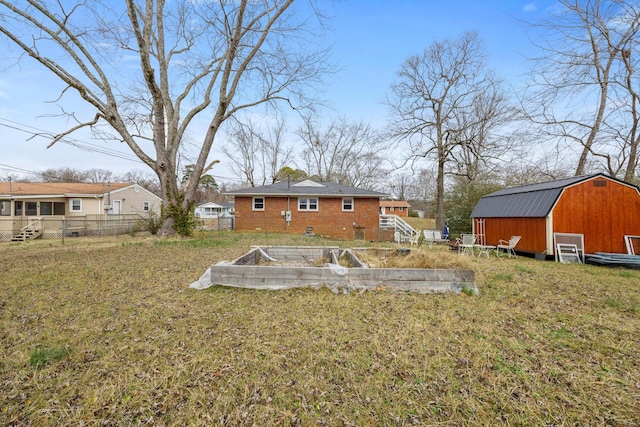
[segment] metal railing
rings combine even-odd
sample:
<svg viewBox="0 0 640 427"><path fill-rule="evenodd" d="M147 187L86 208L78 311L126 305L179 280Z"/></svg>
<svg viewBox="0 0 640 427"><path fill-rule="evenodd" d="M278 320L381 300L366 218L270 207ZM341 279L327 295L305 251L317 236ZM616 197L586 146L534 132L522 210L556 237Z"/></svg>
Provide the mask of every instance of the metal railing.
<svg viewBox="0 0 640 427"><path fill-rule="evenodd" d="M409 241L413 238L417 237L420 232L416 230L409 224L397 215L380 215L379 224L381 228L391 229L395 230L396 236L395 240L399 243Z"/></svg>

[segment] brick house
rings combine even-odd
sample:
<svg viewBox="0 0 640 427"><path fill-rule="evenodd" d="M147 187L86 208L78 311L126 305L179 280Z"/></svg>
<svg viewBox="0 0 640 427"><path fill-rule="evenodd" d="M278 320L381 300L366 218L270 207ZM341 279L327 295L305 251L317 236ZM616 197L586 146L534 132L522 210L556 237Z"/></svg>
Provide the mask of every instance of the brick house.
<svg viewBox="0 0 640 427"><path fill-rule="evenodd" d="M279 182L269 185L242 189L226 193L235 197L235 229L239 231L250 231L254 230L302 234L306 233L342 239L373 239L378 231L379 221L380 198L388 196L386 194L355 187L351 187L328 182L317 182L306 180L298 183Z"/></svg>
<svg viewBox="0 0 640 427"><path fill-rule="evenodd" d="M380 215L396 215L400 217L409 217L409 210L411 206L407 201L401 200L384 200L380 202Z"/></svg>

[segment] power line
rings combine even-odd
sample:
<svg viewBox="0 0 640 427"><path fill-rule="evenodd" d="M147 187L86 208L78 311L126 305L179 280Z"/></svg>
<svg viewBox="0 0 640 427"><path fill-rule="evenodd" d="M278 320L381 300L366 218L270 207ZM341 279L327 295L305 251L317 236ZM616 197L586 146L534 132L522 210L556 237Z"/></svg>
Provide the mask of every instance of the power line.
<svg viewBox="0 0 640 427"><path fill-rule="evenodd" d="M94 144L88 142L70 138L63 138L59 141L65 144L87 152L95 153L143 164L147 165L133 154L129 154ZM53 135L49 132L43 129L9 119L0 117L0 126L16 130L28 134L32 137L36 136L40 137L53 139ZM1 165L5 167L0 169L37 175L37 173L8 165ZM241 178L216 175L210 175L214 178L229 181L243 182Z"/></svg>
<svg viewBox="0 0 640 427"><path fill-rule="evenodd" d="M62 138L59 142L75 147L84 151L105 155L139 163L144 163L136 156L87 142L69 138ZM29 134L33 137L36 136L53 139L52 135L48 132L42 129L5 118L0 117L0 126L6 127L12 129ZM3 123L2 121L10 123L11 124Z"/></svg>
<svg viewBox="0 0 640 427"><path fill-rule="evenodd" d="M0 170L2 170L10 172L16 172L34 175L38 175L37 174L36 172L24 169L9 165L4 164L0 164Z"/></svg>

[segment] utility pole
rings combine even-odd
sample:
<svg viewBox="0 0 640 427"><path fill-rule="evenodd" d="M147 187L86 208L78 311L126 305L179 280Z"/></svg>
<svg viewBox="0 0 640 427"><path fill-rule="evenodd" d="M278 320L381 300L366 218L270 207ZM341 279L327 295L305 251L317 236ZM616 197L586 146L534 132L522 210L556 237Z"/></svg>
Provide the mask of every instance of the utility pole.
<svg viewBox="0 0 640 427"><path fill-rule="evenodd" d="M107 195L107 204L105 207L105 215L107 215L109 214L109 210L111 210L111 206L110 189L110 183L111 182L107 181L107 190L108 188Z"/></svg>

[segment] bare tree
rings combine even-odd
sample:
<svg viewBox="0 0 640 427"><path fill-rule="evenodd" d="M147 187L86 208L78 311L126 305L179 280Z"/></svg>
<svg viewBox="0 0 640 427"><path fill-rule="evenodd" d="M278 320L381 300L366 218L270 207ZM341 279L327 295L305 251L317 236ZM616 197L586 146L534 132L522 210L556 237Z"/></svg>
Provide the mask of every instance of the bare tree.
<svg viewBox="0 0 640 427"><path fill-rule="evenodd" d="M636 177L636 171L639 166L640 160L640 155L639 151L640 145L640 77L636 72L640 67L639 54L640 56L640 40L634 38L620 55L623 66L620 76L617 80L620 87L621 92L625 94L627 101L623 108L628 118L627 122L627 126L618 128L623 143L623 147L628 149L626 160L624 180L628 182L633 182Z"/></svg>
<svg viewBox="0 0 640 427"><path fill-rule="evenodd" d="M86 181L90 183L97 183L114 182L114 175L111 171L99 168L93 168L85 171Z"/></svg>
<svg viewBox="0 0 640 427"><path fill-rule="evenodd" d="M436 191L435 184L436 180L434 171L423 168L412 173L402 172L394 174L390 181L391 192L394 196L411 202L413 210L421 210L429 217L433 216L434 209L433 209Z"/></svg>
<svg viewBox="0 0 640 427"><path fill-rule="evenodd" d="M118 180L124 182L136 183L153 193L160 196L161 192L160 183L159 185L158 177L152 173L138 170L131 170L113 180Z"/></svg>
<svg viewBox="0 0 640 427"><path fill-rule="evenodd" d="M54 168L47 169L38 173L38 177L42 182L61 183L66 182L75 183L79 183L88 182L87 179L88 176L86 172L78 170L68 167L64 167L56 169Z"/></svg>
<svg viewBox="0 0 640 427"><path fill-rule="evenodd" d="M448 174L464 178L468 182L479 180L491 180L503 166L505 157L520 143L521 133L514 122L521 117L519 112L509 101L499 79L488 74L482 92L475 94L468 109L459 111L452 120L459 122L456 128L461 129L455 135L456 146L451 152L452 163L448 170Z"/></svg>
<svg viewBox="0 0 640 427"><path fill-rule="evenodd" d="M470 144L476 136L472 133L472 128L481 129L485 114L477 114L478 103L482 93L489 91L496 86L493 73L486 69L482 43L475 32L466 32L458 39L449 39L432 43L422 54L409 57L402 65L397 80L391 87L391 95L385 100L390 112L389 129L390 135L405 145L405 160L411 164L426 157L436 162L436 224L439 229L443 229L445 208L444 200L446 165L454 160L454 153L464 144ZM490 137L486 133L482 135L484 142Z"/></svg>
<svg viewBox="0 0 640 427"><path fill-rule="evenodd" d="M386 142L379 133L363 122L350 122L345 118L333 119L325 126L318 124L316 118L307 115L297 132L303 144L302 158L309 176L315 176L322 180L347 185L372 189L378 186L387 173L385 166L385 151L388 147Z"/></svg>
<svg viewBox="0 0 640 427"><path fill-rule="evenodd" d="M624 100L619 98L621 94L615 87L621 62L630 50L630 45L637 38L640 27L640 14L635 1L623 0L561 0L557 11L548 21L532 26L542 35L535 43L541 50L541 55L533 59L532 86L523 99L524 105L531 119L543 127L548 137L555 139L561 144L576 147L579 154L575 171L576 176L585 174L590 156L604 158L606 169L613 174L620 170L619 163L615 165L615 159L628 148L624 142L620 148L619 135L620 116L616 111Z"/></svg>
<svg viewBox="0 0 640 427"><path fill-rule="evenodd" d="M115 133L159 178L166 216L161 233L191 234L193 200L199 181L193 178L185 188L179 186L177 157L189 128L204 120L206 129L195 155L193 175L199 177L208 171L210 151L222 124L239 111L261 104L283 102L303 109L308 103L309 85L318 78L326 65L326 51L319 50L309 14L318 9L313 7L294 10L293 0L188 1L142 0L61 2L36 0L0 0L0 34L44 67L66 85L57 101L61 103L68 91L75 91L95 114L85 118L80 111L67 113L77 124L58 134L50 145L78 130L107 124Z"/></svg>
<svg viewBox="0 0 640 427"><path fill-rule="evenodd" d="M405 173L395 173L390 177L388 178L387 182L392 198L399 200L408 200L413 179L412 175Z"/></svg>
<svg viewBox="0 0 640 427"><path fill-rule="evenodd" d="M278 172L293 160L293 148L286 144L285 138L286 134L286 127L283 120L277 119L274 124L265 130L261 129L248 118L246 122L234 121L228 143L223 146L222 150L231 161L233 165L233 169L238 177L252 186L262 185L274 183L278 178Z"/></svg>

